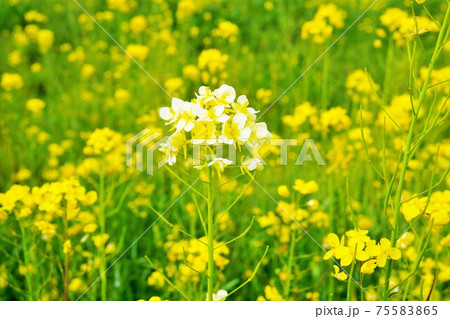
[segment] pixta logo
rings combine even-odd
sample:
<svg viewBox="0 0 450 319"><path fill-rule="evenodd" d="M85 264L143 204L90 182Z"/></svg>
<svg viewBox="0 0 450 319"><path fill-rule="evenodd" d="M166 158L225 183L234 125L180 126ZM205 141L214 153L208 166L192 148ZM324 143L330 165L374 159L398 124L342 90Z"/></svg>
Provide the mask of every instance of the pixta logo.
<svg viewBox="0 0 450 319"><path fill-rule="evenodd" d="M213 141L206 139L201 140L193 139L190 144L192 148L183 150L186 158L187 153L191 153L192 163L194 167L200 167L203 158L209 161L219 159L233 165L239 165L237 158L243 158L244 162L250 158L248 155L262 165L268 165L259 151L261 147L248 147L246 143L243 148L236 149L236 143L226 144L218 138ZM126 166L144 172L144 162L147 174L153 175L154 171L155 151L159 151L162 146L171 146L169 136L164 136L160 133L146 128L126 141ZM300 150L295 149L298 154L295 163L296 166L301 166L306 162L314 162L320 166L326 165L318 148L313 139L305 139L301 145ZM288 148L290 147L291 155L294 148L299 146L297 139L293 138L287 139L277 139L270 139L269 146L279 149L279 159L274 165L284 166L288 165ZM158 162L157 169L167 164L172 166L176 161L167 157ZM211 144L217 144L216 149L214 154L205 154L205 150L210 149ZM239 152L244 154L239 154L244 156L236 156ZM248 154L243 153L247 150Z"/></svg>

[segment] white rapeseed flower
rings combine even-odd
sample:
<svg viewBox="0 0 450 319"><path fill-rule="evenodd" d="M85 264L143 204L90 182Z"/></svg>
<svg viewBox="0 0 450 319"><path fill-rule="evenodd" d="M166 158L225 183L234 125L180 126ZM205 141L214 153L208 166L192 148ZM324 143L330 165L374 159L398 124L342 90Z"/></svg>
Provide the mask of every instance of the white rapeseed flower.
<svg viewBox="0 0 450 319"><path fill-rule="evenodd" d="M171 127L172 134L168 139L166 143L162 143L160 149L165 155L165 159L171 166L175 163L180 149L184 149L185 157L187 144L200 145L206 145L205 150L212 153L217 152L218 148L224 145L236 145L240 148L244 144L250 149L252 154L270 141L271 135L265 122L256 122L257 111L249 105L249 101L245 95L241 95L236 100L236 92L234 88L228 85L223 85L213 91L208 87L202 86L191 101L184 101L174 97L170 107L164 107L159 110L160 117ZM206 163L195 167L200 168L211 166L215 168L219 174L233 162L221 156L216 158L212 157L207 158ZM243 172L247 172L263 168L263 161L254 156L240 164Z"/></svg>

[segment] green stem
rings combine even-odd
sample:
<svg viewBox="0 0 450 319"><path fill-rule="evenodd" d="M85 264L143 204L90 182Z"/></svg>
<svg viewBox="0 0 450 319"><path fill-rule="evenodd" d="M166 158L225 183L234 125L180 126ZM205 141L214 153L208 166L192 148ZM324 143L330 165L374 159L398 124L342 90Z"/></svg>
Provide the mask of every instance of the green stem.
<svg viewBox="0 0 450 319"><path fill-rule="evenodd" d="M447 8L446 14L436 44L429 66L428 70L418 101L409 130L404 152L403 160L399 180L398 187L396 191L395 202L393 217L393 228L391 236L391 246L395 247L399 225L399 219L402 200L401 199L403 189L408 165L410 152L419 113L425 99L433 69L440 52L440 47L443 42L446 31L450 13L450 4ZM383 299L387 300L389 296L389 283L393 264L392 260L388 260L388 261L385 279L385 283Z"/></svg>
<svg viewBox="0 0 450 319"><path fill-rule="evenodd" d="M329 76L329 65L330 55L326 54L323 59L323 71L322 88L322 92L321 100L322 98L322 103L321 107L325 109L327 108L328 104L328 90L329 90L328 86Z"/></svg>
<svg viewBox="0 0 450 319"><path fill-rule="evenodd" d="M24 261L26 269L25 278L26 278L27 292L27 297L28 301L33 301L33 289L32 282L30 277L30 273L28 268L29 266L29 259L28 250L25 237L25 231L21 220L17 219L18 221L21 232L22 242L22 246L24 257Z"/></svg>
<svg viewBox="0 0 450 319"><path fill-rule="evenodd" d="M361 287L360 292L360 301L364 301L365 297L364 296L364 291L363 286L364 288L364 284L363 277L364 279L364 275L360 270L360 283Z"/></svg>
<svg viewBox="0 0 450 319"><path fill-rule="evenodd" d="M105 163L106 165L104 154L102 157L102 166L100 172L100 189L99 193L100 203L100 211L99 218L100 230L102 234L106 232L105 209L106 188L105 177ZM106 269L106 256L105 251L106 250L102 249L100 259L100 274L104 274L101 278L101 300L106 302L107 298L107 278L105 273Z"/></svg>
<svg viewBox="0 0 450 319"><path fill-rule="evenodd" d="M393 40L391 37L388 42L387 56L386 59L386 66L385 71L386 69L383 85L383 101L387 101L389 96L389 92L392 67L393 63L394 49L394 45Z"/></svg>
<svg viewBox="0 0 450 319"><path fill-rule="evenodd" d="M284 293L286 298L288 298L290 293L291 282L293 275L292 277L293 260L294 260L296 236L296 229L293 229L291 233L291 240L289 253L288 262L288 273L289 275L285 285L285 291Z"/></svg>
<svg viewBox="0 0 450 319"><path fill-rule="evenodd" d="M347 301L351 301L351 287L354 270L356 262L355 257L352 262L352 264L348 280L347 291ZM355 255L356 253L356 248L355 250Z"/></svg>
<svg viewBox="0 0 450 319"><path fill-rule="evenodd" d="M208 167L208 173L209 177L208 182L208 197L207 195L208 203L207 207L208 211L207 218L208 233L207 231L208 243L208 285L207 300L212 302L213 298L214 278L214 261L213 257L214 251L214 218L213 203L214 199L213 190L213 184L212 167Z"/></svg>
<svg viewBox="0 0 450 319"><path fill-rule="evenodd" d="M63 255L65 255L64 270L64 301L68 301L69 291L68 286L69 288L69 259L70 251ZM64 248L65 243L68 239L68 223L69 225L67 214L67 208L65 209L64 220L64 235L63 246Z"/></svg>

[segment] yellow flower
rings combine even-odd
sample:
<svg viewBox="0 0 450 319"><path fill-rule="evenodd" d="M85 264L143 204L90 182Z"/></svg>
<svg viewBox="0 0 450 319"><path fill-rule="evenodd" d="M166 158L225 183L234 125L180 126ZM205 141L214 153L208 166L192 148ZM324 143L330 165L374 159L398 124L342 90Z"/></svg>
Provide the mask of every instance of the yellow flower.
<svg viewBox="0 0 450 319"><path fill-rule="evenodd" d="M348 277L348 275L344 272L340 272L340 269L337 265L333 265L334 271L335 272L330 275L340 281L345 281Z"/></svg>
<svg viewBox="0 0 450 319"><path fill-rule="evenodd" d="M139 33L143 32L146 28L147 26L147 22L146 18L143 15L139 15L134 17L130 20L130 30L135 33Z"/></svg>
<svg viewBox="0 0 450 319"><path fill-rule="evenodd" d="M131 97L130 92L124 89L117 89L114 94L114 98L119 102L121 103L125 103L129 101Z"/></svg>
<svg viewBox="0 0 450 319"><path fill-rule="evenodd" d="M94 75L95 71L95 67L93 65L89 64L85 64L82 66L81 73L81 74L84 79L88 79L92 77Z"/></svg>
<svg viewBox="0 0 450 319"><path fill-rule="evenodd" d="M354 246L354 244L358 243L364 243L368 241L369 241L370 238L366 235L368 232L368 230L362 230L358 228L354 229L356 230L351 230L346 232L347 237L349 238L349 246Z"/></svg>
<svg viewBox="0 0 450 319"><path fill-rule="evenodd" d="M84 198L80 198L82 204L86 206L90 206L94 204L97 201L98 195L96 191L90 191L88 192L87 192Z"/></svg>
<svg viewBox="0 0 450 319"><path fill-rule="evenodd" d="M69 286L69 291L74 292L78 292L80 291L83 284L83 281L79 278L74 278L70 281Z"/></svg>
<svg viewBox="0 0 450 319"><path fill-rule="evenodd" d="M183 69L183 77L184 77L192 81L196 81L199 77L200 72L196 65L189 64L191 65L186 65Z"/></svg>
<svg viewBox="0 0 450 319"><path fill-rule="evenodd" d="M39 220L41 221L36 221L34 224L42 233L44 240L50 240L56 233L57 225L55 225L43 220Z"/></svg>
<svg viewBox="0 0 450 319"><path fill-rule="evenodd" d="M26 103L26 109L35 114L39 113L45 108L46 104L44 101L36 98L32 98L34 99L29 99Z"/></svg>
<svg viewBox="0 0 450 319"><path fill-rule="evenodd" d="M440 245L443 246L447 247L450 246L450 234L449 234L443 238L440 242Z"/></svg>
<svg viewBox="0 0 450 319"><path fill-rule="evenodd" d="M356 243L355 244L348 247L346 246L341 246L337 248L335 253L336 257L336 258L340 259L340 262L342 266L346 266L350 265L353 261L355 259L360 261L364 261L370 258L369 254L365 251L363 250L364 248L364 244L360 244Z"/></svg>
<svg viewBox="0 0 450 319"><path fill-rule="evenodd" d="M157 296L153 296L148 300L151 301L161 301L163 300L159 297Z"/></svg>
<svg viewBox="0 0 450 319"><path fill-rule="evenodd" d="M237 25L231 22L227 21L222 21L220 22L219 23L218 28L212 30L212 35L216 37L220 37L226 39L228 39L232 43L236 41L236 37L239 31L239 29Z"/></svg>
<svg viewBox="0 0 450 319"><path fill-rule="evenodd" d="M369 260L362 265L361 268L361 273L366 274L373 274L374 271L377 266L377 261L374 259L370 260Z"/></svg>
<svg viewBox="0 0 450 319"><path fill-rule="evenodd" d="M72 245L70 240L66 240L64 243L63 248L63 252L66 256L67 255L71 254L72 250Z"/></svg>
<svg viewBox="0 0 450 319"><path fill-rule="evenodd" d="M169 94L177 96L178 95L182 95L184 90L184 83L182 78L177 77L175 78L171 78L165 81L164 85L165 89L169 92Z"/></svg>
<svg viewBox="0 0 450 319"><path fill-rule="evenodd" d="M39 50L43 53L47 52L52 46L54 41L54 35L53 31L45 29L38 31L36 39L39 47Z"/></svg>
<svg viewBox="0 0 450 319"><path fill-rule="evenodd" d="M16 173L15 178L15 180L19 181L23 181L28 179L32 176L32 172L28 169L24 168L22 168Z"/></svg>
<svg viewBox="0 0 450 319"><path fill-rule="evenodd" d="M123 139L121 134L114 131L108 128L101 129L96 129L90 136L83 151L86 155L99 155L99 154L112 152L119 148L121 149L123 145L122 142Z"/></svg>
<svg viewBox="0 0 450 319"><path fill-rule="evenodd" d="M142 61L146 59L149 53L149 49L147 46L136 44L131 44L126 47L126 51L134 58L137 60Z"/></svg>
<svg viewBox="0 0 450 319"><path fill-rule="evenodd" d="M328 245L333 249L330 249L323 257L324 260L327 260L336 255L336 251L339 247L344 246L344 238L343 236L341 241L340 241L337 235L333 233L331 233L326 237L325 242Z"/></svg>
<svg viewBox="0 0 450 319"><path fill-rule="evenodd" d="M147 278L147 282L149 286L151 286L158 287L158 288L163 286L165 281L164 277L160 272L156 271L155 271Z"/></svg>
<svg viewBox="0 0 450 319"><path fill-rule="evenodd" d="M306 182L300 179L296 179L292 188L297 191L301 194L306 195L312 194L318 191L319 187L317 183L314 181L312 181Z"/></svg>
<svg viewBox="0 0 450 319"><path fill-rule="evenodd" d="M20 265L18 271L20 275L25 276L27 274L31 274L35 273L35 269L32 263L27 265Z"/></svg>
<svg viewBox="0 0 450 319"><path fill-rule="evenodd" d="M320 293L316 291L317 292L308 292L306 295L306 299L308 300L315 301L319 301L320 299Z"/></svg>
<svg viewBox="0 0 450 319"><path fill-rule="evenodd" d="M385 238L382 238L379 243L380 251L376 257L377 257L377 261L378 267L384 267L388 258L390 259L397 260L401 258L401 253L400 249L393 247L391 247L391 241Z"/></svg>
<svg viewBox="0 0 450 319"><path fill-rule="evenodd" d="M219 50L215 49L208 49L201 52L198 58L198 67L203 70L204 69L208 70L211 73L215 73L221 71L225 69L225 64L228 60L228 55L222 54Z"/></svg>
<svg viewBox="0 0 450 319"><path fill-rule="evenodd" d="M32 211L30 207L24 207L22 208L21 208L19 212L18 212L16 216L20 219L25 218L31 215L32 213Z"/></svg>
<svg viewBox="0 0 450 319"><path fill-rule="evenodd" d="M319 128L324 130L324 131L328 132L330 128L334 128L337 131L341 131L349 127L351 123L351 120L347 114L347 110L339 106L330 109L321 113L320 117Z"/></svg>
<svg viewBox="0 0 450 319"><path fill-rule="evenodd" d="M98 227L98 225L94 223L90 223L86 225L85 225L83 229L84 232L87 233L92 233L96 231Z"/></svg>
<svg viewBox="0 0 450 319"><path fill-rule="evenodd" d="M105 245L108 241L110 236L109 235L104 233L105 234L100 234L93 236L92 237L92 241L93 241L95 246L100 250L103 250Z"/></svg>
<svg viewBox="0 0 450 319"><path fill-rule="evenodd" d="M13 67L18 66L22 61L21 51L15 50L8 54L8 64Z"/></svg>
<svg viewBox="0 0 450 319"><path fill-rule="evenodd" d="M1 87L7 91L10 91L14 89L19 89L23 87L24 83L20 74L14 73L8 73L6 72L2 74L1 83Z"/></svg>
<svg viewBox="0 0 450 319"><path fill-rule="evenodd" d="M277 190L278 194L283 197L289 197L290 194L289 189L286 185L280 185Z"/></svg>
<svg viewBox="0 0 450 319"><path fill-rule="evenodd" d="M28 23L35 22L44 23L48 21L47 16L34 10L32 10L27 12L26 12L24 16L26 22L27 21Z"/></svg>
<svg viewBox="0 0 450 319"><path fill-rule="evenodd" d="M124 13L128 13L130 10L136 6L136 2L135 1L123 0L107 0L108 8L112 10L118 10Z"/></svg>
<svg viewBox="0 0 450 319"><path fill-rule="evenodd" d="M264 288L265 297L267 300L272 301L283 301L283 297L282 296L274 286L268 285Z"/></svg>
<svg viewBox="0 0 450 319"><path fill-rule="evenodd" d="M265 10L270 11L272 11L274 7L274 6L273 2L269 1L266 1L264 4L264 6Z"/></svg>

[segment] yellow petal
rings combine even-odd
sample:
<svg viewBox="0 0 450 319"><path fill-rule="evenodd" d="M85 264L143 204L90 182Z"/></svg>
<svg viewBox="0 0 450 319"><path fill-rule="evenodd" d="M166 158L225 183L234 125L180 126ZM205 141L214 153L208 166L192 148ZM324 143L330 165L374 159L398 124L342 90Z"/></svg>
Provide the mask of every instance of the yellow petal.
<svg viewBox="0 0 450 319"><path fill-rule="evenodd" d="M396 248L391 248L389 252L389 257L394 260L397 260L401 258L401 253L400 249Z"/></svg>

